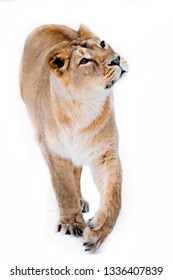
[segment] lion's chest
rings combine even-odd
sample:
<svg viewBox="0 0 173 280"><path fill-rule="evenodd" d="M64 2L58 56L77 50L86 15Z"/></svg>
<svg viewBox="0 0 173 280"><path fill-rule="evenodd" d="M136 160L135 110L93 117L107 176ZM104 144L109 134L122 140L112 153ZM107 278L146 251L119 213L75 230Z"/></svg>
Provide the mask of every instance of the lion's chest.
<svg viewBox="0 0 173 280"><path fill-rule="evenodd" d="M56 135L50 135L48 134L46 135L48 147L52 153L56 154L65 159L69 159L77 166L81 166L87 164L91 161L93 153L93 148L91 144L91 138L87 135L82 134L78 132L71 131L61 130L61 132Z"/></svg>

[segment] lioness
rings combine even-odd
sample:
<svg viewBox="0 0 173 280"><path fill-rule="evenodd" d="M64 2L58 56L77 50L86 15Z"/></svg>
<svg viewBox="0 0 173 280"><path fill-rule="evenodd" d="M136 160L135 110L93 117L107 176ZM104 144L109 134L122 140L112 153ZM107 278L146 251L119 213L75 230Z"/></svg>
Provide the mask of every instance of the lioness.
<svg viewBox="0 0 173 280"><path fill-rule="evenodd" d="M110 47L107 43L96 36L86 27L81 25L78 31L73 30L69 27L56 25L46 25L35 29L28 37L25 44L21 65L20 76L20 84L21 94L33 123L41 148L50 170L52 181L60 211L60 219L57 226L57 231L63 231L67 234L77 236L83 235L85 250L93 252L97 249L112 230L116 222L121 206L121 167L118 152L118 137L114 114L112 87L127 69L127 62ZM94 217L85 223L82 213L89 211L89 204L83 199L80 188L80 182L81 172L84 165L90 166L93 177L101 195L99 208Z"/></svg>

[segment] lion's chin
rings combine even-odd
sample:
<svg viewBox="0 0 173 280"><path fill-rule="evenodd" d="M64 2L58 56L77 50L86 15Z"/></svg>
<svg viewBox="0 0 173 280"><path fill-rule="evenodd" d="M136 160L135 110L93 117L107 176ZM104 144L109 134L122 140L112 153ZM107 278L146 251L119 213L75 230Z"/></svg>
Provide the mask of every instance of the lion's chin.
<svg viewBox="0 0 173 280"><path fill-rule="evenodd" d="M111 80L113 81L110 81L106 87L105 88L105 89L109 89L113 87L113 86L116 82L116 80Z"/></svg>

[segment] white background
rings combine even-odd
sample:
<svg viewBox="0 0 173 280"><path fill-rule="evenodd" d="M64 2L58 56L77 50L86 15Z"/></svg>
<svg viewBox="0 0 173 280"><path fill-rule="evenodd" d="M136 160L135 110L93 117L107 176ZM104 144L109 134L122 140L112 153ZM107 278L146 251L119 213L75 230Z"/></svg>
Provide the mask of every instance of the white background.
<svg viewBox="0 0 173 280"><path fill-rule="evenodd" d="M63 268L65 264L72 268L94 268L102 270L106 266L153 266L157 265L165 267L164 276L151 278L168 280L172 279L171 266L173 262L173 155L173 88L172 84L173 54L173 9L171 0L108 0L104 1L90 0L55 0L35 1L29 0L7 1L0 1L0 234L2 266L1 273L4 279L11 279L8 271L16 265L22 268L30 266L41 268L53 266ZM77 30L81 22L87 25L102 39L106 41L117 51L126 58L129 64L129 73L115 85L115 109L120 138L120 145L119 150L123 168L123 207L116 226L114 230L102 247L96 254L86 254L82 246L82 240L55 233L55 226L58 220L58 210L50 181L48 169L34 138L34 132L29 120L25 107L20 97L18 82L18 73L19 63L25 39L28 33L37 26L48 23L65 24ZM82 187L85 198L90 202L91 213L85 215L86 219L92 217L98 205L98 193L92 181L89 170L85 168L82 179ZM139 279L130 275L121 279ZM101 278L101 273L90 278ZM86 276L81 279L90 279Z"/></svg>

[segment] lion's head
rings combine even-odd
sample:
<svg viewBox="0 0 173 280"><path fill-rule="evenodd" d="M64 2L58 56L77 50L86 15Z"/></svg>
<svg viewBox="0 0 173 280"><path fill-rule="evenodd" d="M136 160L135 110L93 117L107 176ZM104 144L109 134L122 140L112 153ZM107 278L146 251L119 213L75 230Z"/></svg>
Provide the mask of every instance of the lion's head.
<svg viewBox="0 0 173 280"><path fill-rule="evenodd" d="M86 27L82 25L77 32L78 36L74 40L61 42L54 46L47 55L46 58L47 63L53 75L52 75L54 80L56 79L57 86L60 87L62 93L62 87L66 89L66 94L73 99L78 98L86 98L94 92L101 92L104 94L109 93L111 88L128 69L127 62L108 45L105 41L101 40L96 36Z"/></svg>

